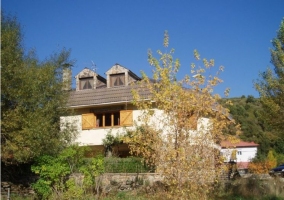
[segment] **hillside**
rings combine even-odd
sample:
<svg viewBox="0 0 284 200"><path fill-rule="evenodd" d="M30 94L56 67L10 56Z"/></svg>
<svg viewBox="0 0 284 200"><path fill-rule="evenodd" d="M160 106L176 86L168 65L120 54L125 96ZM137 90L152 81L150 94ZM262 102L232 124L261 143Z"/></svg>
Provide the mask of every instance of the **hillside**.
<svg viewBox="0 0 284 200"><path fill-rule="evenodd" d="M241 139L247 141L253 141L259 144L258 158L260 159L266 157L269 150L274 150L277 155L281 157L280 160L284 159L280 155L284 153L284 139L278 137L277 134L270 130L268 125L264 121L261 117L262 107L259 99L250 95L247 97L243 96L239 98L222 99L220 103L225 107L229 109L233 117L237 123L241 124L242 132L240 136ZM227 101L231 101L233 105L226 104Z"/></svg>

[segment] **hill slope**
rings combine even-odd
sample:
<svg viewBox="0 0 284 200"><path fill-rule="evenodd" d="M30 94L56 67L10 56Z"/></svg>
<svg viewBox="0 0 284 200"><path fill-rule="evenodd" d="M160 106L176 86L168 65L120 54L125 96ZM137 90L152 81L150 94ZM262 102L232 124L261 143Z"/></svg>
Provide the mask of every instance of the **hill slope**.
<svg viewBox="0 0 284 200"><path fill-rule="evenodd" d="M247 141L253 141L260 144L258 152L258 158L260 159L265 158L269 150L274 150L276 155L280 160L284 160L281 155L284 155L284 139L278 137L276 133L269 129L268 125L265 122L261 117L262 106L259 99L250 95L247 97L243 96L239 98L235 98L223 99L220 102L222 105L230 110L230 112L237 123L241 124L242 130L243 133L240 136L241 139ZM232 105L229 105L224 102L228 101L228 100L232 102Z"/></svg>

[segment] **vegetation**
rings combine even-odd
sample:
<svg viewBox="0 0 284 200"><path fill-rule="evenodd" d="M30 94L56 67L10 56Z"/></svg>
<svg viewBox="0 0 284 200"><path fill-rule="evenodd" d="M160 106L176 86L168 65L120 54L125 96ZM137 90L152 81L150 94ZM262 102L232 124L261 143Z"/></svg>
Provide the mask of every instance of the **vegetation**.
<svg viewBox="0 0 284 200"><path fill-rule="evenodd" d="M234 119L241 124L242 130L241 139L247 141L253 141L259 144L257 159L257 162L265 161L269 151L271 151L276 158L278 164L284 163L284 148L283 115L284 105L283 101L284 91L284 28L284 20L282 20L277 36L272 43L274 47L271 51L271 61L274 66L274 70L270 69L260 74L260 79L255 84L256 89L259 90L260 98L255 98L249 94L247 97L243 96L240 98L232 98L229 100L233 103L229 105L221 101L222 105L228 108Z"/></svg>
<svg viewBox="0 0 284 200"><path fill-rule="evenodd" d="M276 158L278 164L284 163L284 152L278 147L281 143L281 139L271 130L269 130L267 125L261 115L263 111L263 107L261 103L259 98L255 98L251 95L246 96L248 97L243 96L239 98L222 99L220 102L223 106L228 108L230 111L230 113L237 123L241 125L242 132L239 136L241 140L248 141L252 141L258 144L257 160L262 161L266 160L269 151L271 150ZM224 103L229 100L231 104ZM230 131L230 133L234 134L234 131Z"/></svg>
<svg viewBox="0 0 284 200"><path fill-rule="evenodd" d="M101 175L106 172L113 173L137 173L146 172L149 170L142 163L140 158L121 158L109 157L107 158L100 155L93 158L85 158L84 155L89 149L73 145L64 149L57 156L44 155L37 158L31 168L34 173L39 175L39 178L32 186L37 195L40 199L85 199L82 197L93 196L99 196L102 188L101 181ZM76 173L81 173L85 178L76 177Z"/></svg>
<svg viewBox="0 0 284 200"><path fill-rule="evenodd" d="M250 163L248 167L248 169L250 173L259 174L268 174L271 169L277 166L277 161L272 150L271 149L268 153L267 158L265 159L257 159Z"/></svg>
<svg viewBox="0 0 284 200"><path fill-rule="evenodd" d="M102 141L105 148L105 156L110 157L112 156L114 152L113 151L113 147L117 146L117 145L122 143L122 142L119 136L115 136L111 133L111 129L107 134L105 138Z"/></svg>
<svg viewBox="0 0 284 200"><path fill-rule="evenodd" d="M87 149L69 143L76 133L68 122L60 125L60 117L68 112L64 106L68 97L66 92L62 90L65 84L63 80L63 71L71 68L70 51L63 50L43 62L38 61L34 52L25 53L22 43L21 27L16 18L5 16L2 12L1 35L1 148L1 160L5 165L3 176L7 176L7 170L16 168L10 166L25 166L25 171L32 162L31 171L39 176L38 180L32 185L38 199L162 199L280 199L282 183L277 179L268 180L268 184L256 177L248 179L241 179L231 183L227 188L218 188L216 182L217 177L222 161L213 145L225 138L224 131L231 140L235 135L246 141L253 141L260 144L256 161L249 166L252 173L266 173L271 168L284 161L284 123L283 119L284 65L284 18L281 24L277 36L273 41L274 49L271 50L271 60L274 66L274 71L270 69L260 74L260 78L255 85L261 96L258 100L252 96L229 99L222 99L217 95L213 95L213 88L223 81L217 77L223 69L221 66L215 76L211 75L207 76L206 70L214 67L214 60L202 59L203 64L199 63L201 59L197 51L193 51L196 62L191 64L191 75L186 76L181 80L177 80L177 75L180 65L179 61L173 59L174 49L165 54L158 50L159 59L155 58L150 50L147 58L153 69L153 75L152 80L144 74L141 83L141 90L146 89L150 91L152 101L148 101L149 97L140 96L139 89L133 91L135 105L144 112L135 130L128 131L123 140L129 144L132 153L144 158L129 157L125 159L99 156L89 159L84 158ZM106 196L99 197L101 184L101 174L108 172L146 172L154 168L164 176L166 189L149 192L147 185L141 191L121 192ZM108 134L103 143L109 153L113 146L120 143L120 139ZM168 47L169 38L166 31L163 46ZM74 174L81 173L85 176L83 180L78 180ZM232 118L242 126L242 134ZM156 119L154 123L149 119Z"/></svg>
<svg viewBox="0 0 284 200"><path fill-rule="evenodd" d="M214 145L224 139L223 131L235 122L229 119L229 111L216 102L220 99L220 95L213 95L213 88L223 81L218 78L219 73L224 70L222 66L216 71L216 76L210 75L206 77L206 70L214 67L214 60L201 59L197 51L194 51L194 56L197 62L191 64L191 75L186 75L183 79L179 81L176 76L180 66L179 60L173 60L174 49L166 53L158 51L159 59L155 58L150 50L148 56L148 60L153 69L153 75L152 80L144 74L142 74L141 88L137 90L133 90L134 104L139 110L143 110L143 114L140 117L140 122L143 126L137 126L136 131L129 131L124 141L129 144L131 150L134 154L142 156L148 164L156 166L156 172L161 173L164 177L164 182L169 187L168 198L183 199L206 199L218 172L218 165L222 162L218 152L214 149ZM139 91L146 89L150 91L151 97L146 97L139 95ZM168 48L169 38L167 32L165 32L164 43L164 47ZM200 66L199 60L203 60L203 66ZM237 133L239 128L235 125Z"/></svg>
<svg viewBox="0 0 284 200"><path fill-rule="evenodd" d="M271 62L274 66L274 70L269 68L264 72L260 74L260 79L256 82L255 86L258 91L260 95L260 101L263 107L263 112L261 112L261 115L268 125L268 129L273 131L280 141L281 144L277 145L282 150L280 151L284 152L284 121L283 117L284 113L284 98L283 100L284 94L284 18L283 18L276 38L274 38L272 42L274 49L271 49Z"/></svg>
<svg viewBox="0 0 284 200"><path fill-rule="evenodd" d="M143 159L135 157L121 158L113 157L109 157L104 159L105 172L110 173L142 173L154 171L150 168L145 164L143 164Z"/></svg>
<svg viewBox="0 0 284 200"><path fill-rule="evenodd" d="M63 50L59 53L52 56L44 62L39 62L36 57L34 52L30 52L26 56L22 44L21 28L16 19L2 13L1 30L1 63L2 67L1 72L1 161L7 164L26 163L30 162L35 158L44 154L52 154L56 153L61 149L67 146L75 133L71 126L66 126L64 131L60 131L60 116L65 115L68 110L64 109L67 98L67 93L62 90L63 85L62 76L63 70L69 68L72 63L69 59L70 51Z"/></svg>
<svg viewBox="0 0 284 200"><path fill-rule="evenodd" d="M283 189L280 188L283 187L283 184L279 178L275 179L267 179L265 180L260 178L259 176L253 175L253 176L246 178L233 181L227 184L226 188L221 189L217 195L216 194L215 199L233 199L238 200L236 199L247 200L270 200L275 199L280 200L284 199L284 196Z"/></svg>
<svg viewBox="0 0 284 200"><path fill-rule="evenodd" d="M260 74L260 79L256 82L255 86L258 91L260 95L260 102L263 108L260 113L261 119L265 122L266 126L266 131L271 134L269 135L270 141L270 146L275 152L278 158L278 162L284 162L284 118L283 120L284 112L284 50L284 17L278 31L277 37L273 39L272 43L274 48L271 51L271 62L274 66L274 70L269 68L264 72Z"/></svg>
<svg viewBox="0 0 284 200"><path fill-rule="evenodd" d="M61 151L58 155L54 157L49 155L44 155L37 158L31 169L36 174L40 175L40 178L32 186L36 193L40 199L48 199L52 194L54 199L71 199L78 198L87 193L87 191L92 194L95 193L99 194L100 181L99 177L104 171L104 164L102 156L97 156L91 159L84 159L84 155L87 149L73 145L68 147ZM73 177L70 175L80 172L85 176L83 182L78 184L75 177Z"/></svg>
<svg viewBox="0 0 284 200"><path fill-rule="evenodd" d="M229 109L232 116L241 126L242 132L239 136L241 140L248 141L253 141L260 144L259 151L260 154L264 154L264 158L266 156L269 149L269 140L268 136L265 131L265 125L263 121L260 117L259 111L261 111L262 107L258 99L254 98L254 97L250 95L247 97L243 96L239 98L222 99L220 102L223 106ZM231 104L226 104L227 100L231 101ZM234 131L230 131L230 133L235 134Z"/></svg>

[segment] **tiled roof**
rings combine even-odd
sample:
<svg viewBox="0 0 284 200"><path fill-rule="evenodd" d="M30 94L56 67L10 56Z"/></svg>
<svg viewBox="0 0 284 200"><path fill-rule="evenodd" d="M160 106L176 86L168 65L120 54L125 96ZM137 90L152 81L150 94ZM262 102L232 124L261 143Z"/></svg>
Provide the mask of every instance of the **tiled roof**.
<svg viewBox="0 0 284 200"><path fill-rule="evenodd" d="M221 142L221 146L222 148L237 147L256 147L260 145L253 142L249 142L241 141L237 143L232 143L229 141L223 141Z"/></svg>
<svg viewBox="0 0 284 200"><path fill-rule="evenodd" d="M131 91L133 88L137 88L139 86L123 86L125 87L121 87L103 88L86 90L72 91L70 93L69 99L67 105L69 107L84 107L100 105L115 104L117 103L130 102L134 99L133 98ZM150 95L150 93L146 91L141 91L140 93L144 98L148 98Z"/></svg>

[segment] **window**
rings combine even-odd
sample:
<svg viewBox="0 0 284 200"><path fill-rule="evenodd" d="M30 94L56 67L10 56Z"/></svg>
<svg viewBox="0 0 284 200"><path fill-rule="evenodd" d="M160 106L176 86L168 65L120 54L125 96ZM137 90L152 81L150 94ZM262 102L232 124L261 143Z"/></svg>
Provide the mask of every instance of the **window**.
<svg viewBox="0 0 284 200"><path fill-rule="evenodd" d="M242 155L242 152L240 151L237 152L238 155Z"/></svg>
<svg viewBox="0 0 284 200"><path fill-rule="evenodd" d="M101 127L105 127L122 126L129 126L133 125L133 117L132 110L123 110L119 111L112 112L98 113L92 113L82 114L82 128L83 130Z"/></svg>
<svg viewBox="0 0 284 200"><path fill-rule="evenodd" d="M113 114L113 120L114 118L113 122L113 125L116 126L120 125L120 113L118 112Z"/></svg>
<svg viewBox="0 0 284 200"><path fill-rule="evenodd" d="M79 79L80 83L80 90L91 89L93 89L93 81L94 81L93 77L90 77L86 78L81 78Z"/></svg>
<svg viewBox="0 0 284 200"><path fill-rule="evenodd" d="M122 74L116 74L110 75L110 79L111 87L120 86L125 85L125 75L124 73Z"/></svg>

